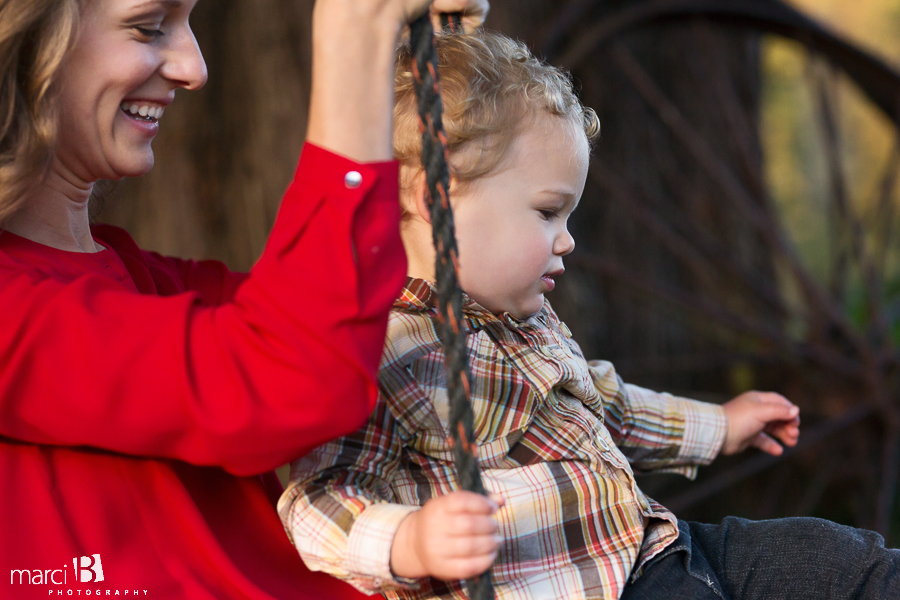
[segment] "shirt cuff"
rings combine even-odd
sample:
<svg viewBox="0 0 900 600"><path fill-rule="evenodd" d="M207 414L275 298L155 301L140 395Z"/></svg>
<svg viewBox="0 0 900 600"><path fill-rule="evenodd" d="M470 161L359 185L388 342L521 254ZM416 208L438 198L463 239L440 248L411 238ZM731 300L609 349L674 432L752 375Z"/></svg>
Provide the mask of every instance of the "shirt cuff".
<svg viewBox="0 0 900 600"><path fill-rule="evenodd" d="M724 442L727 429L727 420L722 406L714 404L681 398L684 407L685 425L684 433L679 455L680 461L701 465L709 465L718 455Z"/></svg>
<svg viewBox="0 0 900 600"><path fill-rule="evenodd" d="M414 587L415 580L395 577L390 568L391 549L393 541L402 520L421 508L394 504L375 504L365 509L355 521L350 531L347 552L347 567L352 573L372 578L373 587L380 590L386 586L407 588Z"/></svg>
<svg viewBox="0 0 900 600"><path fill-rule="evenodd" d="M399 190L399 163L395 160L364 163L360 163L310 143L306 142L303 147L297 167L294 174L294 181L304 182L305 185L315 185L329 189L345 189L352 193L364 192L367 188L371 188L374 182L378 180L386 181L393 191Z"/></svg>

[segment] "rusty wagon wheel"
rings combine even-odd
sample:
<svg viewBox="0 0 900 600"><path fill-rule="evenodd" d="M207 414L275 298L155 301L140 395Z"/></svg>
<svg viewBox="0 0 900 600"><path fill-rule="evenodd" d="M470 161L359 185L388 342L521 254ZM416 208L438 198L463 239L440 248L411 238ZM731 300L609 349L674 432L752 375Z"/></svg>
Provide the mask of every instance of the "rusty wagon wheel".
<svg viewBox="0 0 900 600"><path fill-rule="evenodd" d="M900 464L900 250L896 236L900 73L790 7L773 0L653 0L626 5L584 0L567 4L547 28L539 49L553 62L570 69L583 87L584 102L597 108L605 131L592 163L588 186L572 227L578 246L568 261L567 281L551 299L590 357L611 358L625 378L722 399L729 387L765 387L786 393L801 406L805 420L800 446L781 460L758 454L727 461L690 486L648 483L664 504L689 517L741 510L756 518L814 513L889 534L896 510ZM796 101L794 121L810 129L802 163L785 175L786 153L776 145L798 142L767 132L767 97L787 85L802 85L804 101ZM767 71L761 56L771 57L772 49L802 65L790 82ZM853 126L866 119L880 136L878 152L860 146ZM791 186L776 185L778 174L795 178L807 192L784 198ZM850 169L848 155L866 151L873 155ZM862 116L850 121L848 97Z"/></svg>

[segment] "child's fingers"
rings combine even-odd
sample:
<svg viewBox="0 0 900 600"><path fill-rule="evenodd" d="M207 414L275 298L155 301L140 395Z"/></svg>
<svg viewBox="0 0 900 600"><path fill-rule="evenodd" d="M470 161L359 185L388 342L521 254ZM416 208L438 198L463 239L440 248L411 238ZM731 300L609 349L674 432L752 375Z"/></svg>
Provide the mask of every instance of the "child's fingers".
<svg viewBox="0 0 900 600"><path fill-rule="evenodd" d="M789 446L795 446L799 439L799 423L789 422L784 423L771 423L763 430L770 435L775 437L783 443Z"/></svg>
<svg viewBox="0 0 900 600"><path fill-rule="evenodd" d="M435 548L435 556L440 558L434 564L435 568L431 574L440 579L465 579L482 573L490 568L496 558L502 539L497 534L494 527L489 533L470 535L460 535L455 523L447 523L449 531L447 536L442 539L439 546ZM476 517L471 521L492 521L491 517ZM476 524L475 529L483 529Z"/></svg>
<svg viewBox="0 0 900 600"><path fill-rule="evenodd" d="M761 422L768 423L778 421L790 421L799 417L799 408L792 404L783 404L779 402L770 403L766 402L757 405L756 412L756 416Z"/></svg>
<svg viewBox="0 0 900 600"><path fill-rule="evenodd" d="M773 392L757 392L758 398L760 402L770 404L779 404L787 406L794 406L792 402L780 394Z"/></svg>
<svg viewBox="0 0 900 600"><path fill-rule="evenodd" d="M496 552L484 555L465 557L453 559L448 559L440 573L435 575L436 578L444 580L458 580L467 579L481 574L488 570L496 559Z"/></svg>
<svg viewBox="0 0 900 600"><path fill-rule="evenodd" d="M751 443L751 445L761 450L762 451L774 456L780 456L784 451L781 445L771 437L765 433L761 432L755 437Z"/></svg>
<svg viewBox="0 0 900 600"><path fill-rule="evenodd" d="M784 407L783 413L777 409L772 409L768 414L775 417L767 420L771 422L781 422L796 427L800 425L799 408L782 395L772 392L759 392L759 399L761 403L771 406L779 406ZM779 415L784 415L780 419Z"/></svg>
<svg viewBox="0 0 900 600"><path fill-rule="evenodd" d="M461 537L481 536L488 535L495 536L499 530L498 524L493 517L485 515L470 515L458 514L448 516L447 523L448 534L452 536Z"/></svg>
<svg viewBox="0 0 900 600"><path fill-rule="evenodd" d="M487 555L496 552L502 542L501 538L493 532L492 534L451 537L448 537L444 542L443 552L447 557L454 558L470 557Z"/></svg>
<svg viewBox="0 0 900 600"><path fill-rule="evenodd" d="M445 510L449 513L474 514L492 515L499 508L497 502L492 498L477 493L465 491L457 491L441 498L445 505Z"/></svg>

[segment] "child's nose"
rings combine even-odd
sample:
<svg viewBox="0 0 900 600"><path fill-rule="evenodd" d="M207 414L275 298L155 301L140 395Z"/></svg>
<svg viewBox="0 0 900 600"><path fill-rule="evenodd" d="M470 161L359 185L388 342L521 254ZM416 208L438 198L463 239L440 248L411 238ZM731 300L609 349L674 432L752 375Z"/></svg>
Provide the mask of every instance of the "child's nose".
<svg viewBox="0 0 900 600"><path fill-rule="evenodd" d="M566 229L556 239L554 246L554 253L560 256L564 256L570 253L574 250L575 244L573 236Z"/></svg>

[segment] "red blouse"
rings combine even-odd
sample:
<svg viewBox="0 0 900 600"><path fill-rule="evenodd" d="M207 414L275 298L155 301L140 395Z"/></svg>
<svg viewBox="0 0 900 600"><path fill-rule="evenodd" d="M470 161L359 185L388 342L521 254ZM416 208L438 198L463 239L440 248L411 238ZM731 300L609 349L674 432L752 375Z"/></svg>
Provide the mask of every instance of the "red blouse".
<svg viewBox="0 0 900 600"><path fill-rule="evenodd" d="M230 273L221 263L181 261L140 250L125 231L105 225L93 229L94 238L108 250L93 254L70 253L41 245L4 231L0 237L0 598L104 595L162 598L357 598L356 591L326 575L309 573L288 541L258 474L276 468L324 441L351 432L365 421L376 400L376 374L389 310L405 279L405 260L399 236L398 176L396 163L358 164L307 144L263 255L249 275ZM87 566L97 554L100 568Z"/></svg>

